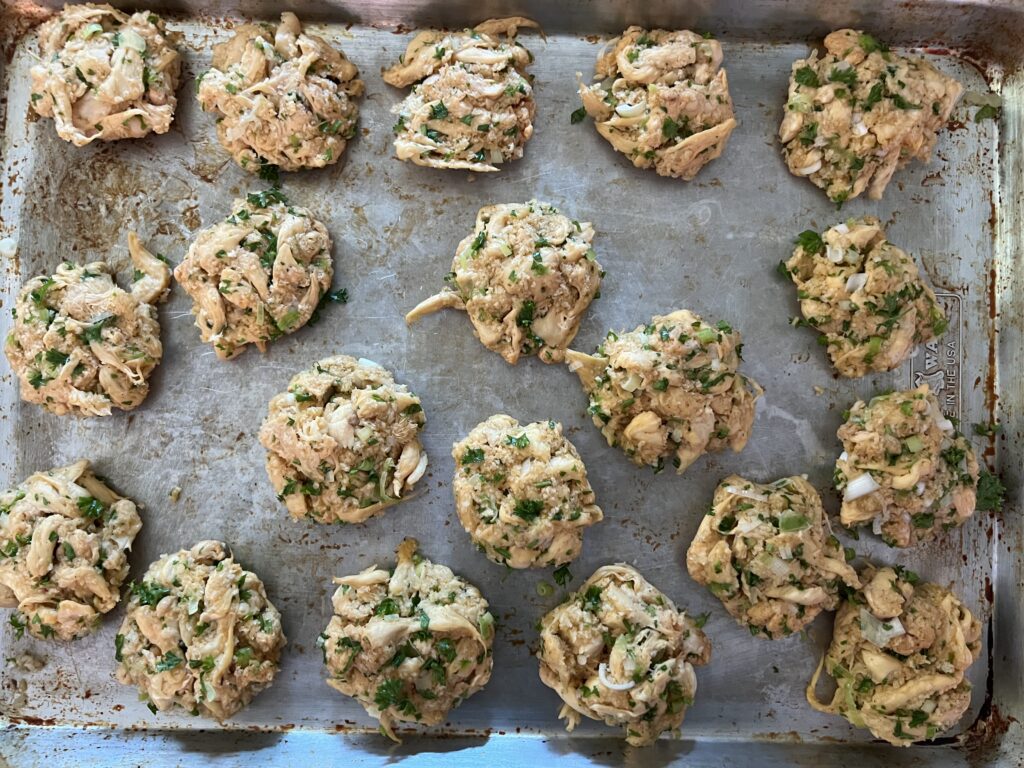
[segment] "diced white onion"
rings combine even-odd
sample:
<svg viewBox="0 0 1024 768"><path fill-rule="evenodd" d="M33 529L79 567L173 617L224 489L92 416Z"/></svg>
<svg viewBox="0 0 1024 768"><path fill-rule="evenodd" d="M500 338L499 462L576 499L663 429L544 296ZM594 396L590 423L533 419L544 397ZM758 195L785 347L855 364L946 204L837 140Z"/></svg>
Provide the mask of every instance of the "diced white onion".
<svg viewBox="0 0 1024 768"><path fill-rule="evenodd" d="M840 455L839 457L838 457L840 461L846 461L848 458L848 452L844 450Z"/></svg>
<svg viewBox="0 0 1024 768"><path fill-rule="evenodd" d="M779 579L786 579L790 573L790 568L784 560L778 557L772 557L769 566L771 571L774 576Z"/></svg>
<svg viewBox="0 0 1024 768"><path fill-rule="evenodd" d="M834 226L832 229L839 234L849 234L849 226L844 222Z"/></svg>
<svg viewBox="0 0 1024 768"><path fill-rule="evenodd" d="M599 679L604 686L610 690L619 691L631 690L637 684L631 680L627 682L620 683L616 683L610 680L607 675L607 665L603 661L599 666L598 671Z"/></svg>
<svg viewBox="0 0 1024 768"><path fill-rule="evenodd" d="M818 161L803 167L798 170L798 174L804 176L810 175L820 170L822 166L821 160Z"/></svg>
<svg viewBox="0 0 1024 768"><path fill-rule="evenodd" d="M371 426L365 425L356 430L356 435L360 440L361 442L366 443L369 439L373 437L374 431Z"/></svg>
<svg viewBox="0 0 1024 768"><path fill-rule="evenodd" d="M780 558L784 560L790 560L793 558L792 549L789 544L782 544L777 547L777 553Z"/></svg>
<svg viewBox="0 0 1024 768"><path fill-rule="evenodd" d="M620 103L615 107L615 111L619 116L627 118L639 117L644 114L646 106L643 102L636 104L632 104Z"/></svg>
<svg viewBox="0 0 1024 768"><path fill-rule="evenodd" d="M907 634L899 618L879 620L865 608L860 609L860 626L863 636L870 642L879 647L884 647L890 639Z"/></svg>
<svg viewBox="0 0 1024 768"><path fill-rule="evenodd" d="M868 133L868 129L866 125L862 122L854 122L852 126L852 131L853 135L858 137L866 135Z"/></svg>
<svg viewBox="0 0 1024 768"><path fill-rule="evenodd" d="M357 359L360 365L371 367L381 368L382 366L374 361L362 357Z"/></svg>
<svg viewBox="0 0 1024 768"><path fill-rule="evenodd" d="M753 531L761 525L761 521L754 517L747 516L739 519L732 532L739 535L744 535Z"/></svg>
<svg viewBox="0 0 1024 768"><path fill-rule="evenodd" d="M813 143L813 147L822 147L828 144L829 140L826 136L822 135L817 135Z"/></svg>
<svg viewBox="0 0 1024 768"><path fill-rule="evenodd" d="M731 486L726 486L724 490L728 493L752 500L764 502L768 501L768 496L757 492L730 485Z"/></svg>
<svg viewBox="0 0 1024 768"><path fill-rule="evenodd" d="M845 60L840 60L834 65L834 69L840 71L846 71L852 67L851 63Z"/></svg>
<svg viewBox="0 0 1024 768"><path fill-rule="evenodd" d="M826 256L830 262L837 264L841 263L844 259L845 251L842 247L829 244L826 247Z"/></svg>
<svg viewBox="0 0 1024 768"><path fill-rule="evenodd" d="M120 33L120 37L121 45L125 47L131 48L141 53L146 51L146 43L142 36L132 29L128 28L123 28Z"/></svg>
<svg viewBox="0 0 1024 768"><path fill-rule="evenodd" d="M867 274L862 272L851 275L847 280L845 288L848 293L852 294L863 289L867 281Z"/></svg>
<svg viewBox="0 0 1024 768"><path fill-rule="evenodd" d="M947 434L951 434L955 433L955 428L951 421L937 408L930 404L930 413L939 429Z"/></svg>
<svg viewBox="0 0 1024 768"><path fill-rule="evenodd" d="M919 708L923 711L930 714L930 713L934 712L937 706L937 701L928 698L925 702L921 704Z"/></svg>
<svg viewBox="0 0 1024 768"><path fill-rule="evenodd" d="M879 490L880 486L869 473L865 473L849 481L844 494L844 501L852 501Z"/></svg>
<svg viewBox="0 0 1024 768"><path fill-rule="evenodd" d="M916 494L919 496L923 496L925 491L925 486L924 482L918 482L915 488Z"/></svg>
<svg viewBox="0 0 1024 768"><path fill-rule="evenodd" d="M847 300L839 300L838 304L841 310L847 311L851 310L853 305L851 301Z"/></svg>
<svg viewBox="0 0 1024 768"><path fill-rule="evenodd" d="M717 358L711 359L710 365L711 369L716 372L720 370L723 366L721 360Z"/></svg>
<svg viewBox="0 0 1024 768"><path fill-rule="evenodd" d="M502 153L499 149L495 148L490 150L490 162L493 164L499 164L503 162L504 158Z"/></svg>
<svg viewBox="0 0 1024 768"><path fill-rule="evenodd" d="M630 372L628 376L621 382L621 388L628 392L633 392L639 387L642 382L640 375L635 372Z"/></svg>

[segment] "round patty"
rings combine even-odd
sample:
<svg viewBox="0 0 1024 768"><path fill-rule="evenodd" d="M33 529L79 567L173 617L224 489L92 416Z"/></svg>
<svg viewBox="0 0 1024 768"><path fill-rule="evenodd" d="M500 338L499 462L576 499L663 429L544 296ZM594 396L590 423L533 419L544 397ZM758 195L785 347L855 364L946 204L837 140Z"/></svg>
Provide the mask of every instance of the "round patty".
<svg viewBox="0 0 1024 768"><path fill-rule="evenodd" d="M139 138L151 133L164 134L173 122L180 71L180 58L160 17L145 10L129 15L107 5L83 4L69 6L39 27L39 62L30 71L32 81L31 107L40 117L53 117L59 137L81 147L97 140L107 141L125 138Z"/></svg>
<svg viewBox="0 0 1024 768"><path fill-rule="evenodd" d="M697 691L694 666L708 663L712 646L697 624L631 566L619 564L600 567L578 590L540 620L540 679L559 694L564 703L559 716L566 720L567 730L572 731L583 716L626 729L626 742L637 747L652 744L664 730L679 729Z"/></svg>
<svg viewBox="0 0 1024 768"><path fill-rule="evenodd" d="M280 614L267 597L262 580L236 562L224 542L210 540L198 542L194 547L163 556L151 565L139 583L132 583L124 620L115 639L116 677L122 684L136 685L154 713L179 706L192 714L226 720L248 704L257 693L269 686L277 673L281 651L286 642L282 629Z"/></svg>
<svg viewBox="0 0 1024 768"><path fill-rule="evenodd" d="M266 469L275 490L294 518L309 518L321 522L362 522L398 502L424 474L428 460L418 438L426 419L418 397L396 382L391 373L372 361L340 355L324 359L292 378L287 391L274 396L259 434L260 443L267 449Z"/></svg>
<svg viewBox="0 0 1024 768"><path fill-rule="evenodd" d="M454 444L452 452L456 465L453 487L459 519L474 543L493 561L514 568L558 566L574 560L580 554L584 529L602 520L602 512L596 504L584 465L574 446L562 435L562 425L552 421L522 425L509 415L495 415L478 425L462 440Z"/></svg>
<svg viewBox="0 0 1024 768"><path fill-rule="evenodd" d="M91 472L89 461L81 460L72 465L34 474L17 487L0 494L0 606L16 608L9 620L19 636L26 630L36 637L69 640L88 634L99 626L102 615L114 609L120 598L120 588L129 571L127 554L142 525L135 503L118 495Z"/></svg>
<svg viewBox="0 0 1024 768"><path fill-rule="evenodd" d="M175 277L193 300L193 313L203 341L212 344L219 359L229 359L242 353L248 344L254 344L262 353L267 343L306 325L329 292L333 273L330 237L324 225L306 208L290 205L280 189L272 188L234 201L231 215L222 222L201 231L191 245L185 258L175 269Z"/></svg>
<svg viewBox="0 0 1024 768"><path fill-rule="evenodd" d="M338 162L355 131L358 114L358 99L364 92L364 83L358 79L358 69L339 51L318 36L305 34L295 13L285 12L277 26L267 23L241 25L229 41L214 46L212 68L199 77L197 96L203 110L217 114L217 134L222 144L243 169L256 174L269 164L287 171L322 167Z"/></svg>
<svg viewBox="0 0 1024 768"><path fill-rule="evenodd" d="M399 721L436 725L443 723L449 711L485 686L491 676L494 622L485 599L476 588L443 565L436 564L417 554L417 541L406 538L397 550L397 564L392 571L372 566L358 574L334 579L338 587L332 599L334 614L318 641L330 675L328 685L360 702L370 716L377 718L384 733L397 742L393 727Z"/></svg>

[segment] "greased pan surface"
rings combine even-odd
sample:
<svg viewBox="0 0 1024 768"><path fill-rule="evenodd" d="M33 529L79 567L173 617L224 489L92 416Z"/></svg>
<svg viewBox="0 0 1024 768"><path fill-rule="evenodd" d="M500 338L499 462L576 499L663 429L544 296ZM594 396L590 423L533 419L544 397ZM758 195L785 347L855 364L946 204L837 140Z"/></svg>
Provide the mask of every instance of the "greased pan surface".
<svg viewBox="0 0 1024 768"><path fill-rule="evenodd" d="M287 195L323 219L334 240L335 286L348 289L349 304L329 306L317 324L225 363L200 342L182 289L160 308L165 355L143 408L107 419L58 418L19 402L8 365L0 373L0 477L9 486L36 470L88 457L119 491L146 505L132 557L134 579L159 555L210 537L229 541L237 558L263 578L290 640L275 684L225 726L240 733L197 734L212 725L181 712L152 715L133 689L114 682L113 637L122 615L119 607L95 635L66 646L1 635L4 658L29 650L47 662L38 673L8 666L0 698L13 765L52 751L71 733L83 751L64 754L67 764L130 762L137 742L173 764L190 751L252 749L255 760L287 764L316 749L374 763L393 749L380 737L333 734L375 727L358 704L327 688L316 638L330 616L331 577L391 562L402 536L418 537L424 556L447 564L482 589L499 624L491 682L432 733L449 739L411 737L393 756L415 753L451 764L551 759L618 763L624 750L615 731L587 721L569 738L555 718L561 701L537 677L535 623L567 590L542 598L535 588L551 571L509 571L486 561L458 524L451 496L451 444L495 412L522 420L559 419L585 461L606 520L588 531L570 587L607 562L628 561L690 613L710 612L711 665L698 669L698 700L688 712L681 742L663 742L635 759L698 761L863 759L963 761L967 752L949 743L901 752L869 746L869 735L809 709L802 692L830 635L831 617L819 618L806 634L771 643L750 637L685 570L684 553L720 479L733 471L760 481L806 472L834 515L839 503L830 485L843 409L877 391L928 381L966 428L997 415L1007 428L997 457L1015 494L1019 476L1019 319L1012 319L1019 172L1006 145L1019 127L1019 86L995 42L990 67L1007 100L1001 121L971 122L974 108L958 107L929 164L900 171L881 202L855 199L838 212L819 190L787 173L776 139L790 63L808 51L807 39L845 23L861 23L883 38L889 30L857 15L766 24L763 39L737 2L709 17L662 2L664 12L630 15L611 2L527 3L464 8L466 25L512 11L543 20L548 39L524 32L519 40L535 54L536 132L522 159L491 175L433 171L393 159L390 107L405 94L382 83L379 69L396 61L418 22L451 20L451 6L382 2L321 9L313 29L342 47L368 83L357 136L336 167L281 176ZM541 199L596 228L595 250L608 275L574 345L590 352L609 329L631 328L679 307L730 323L743 333L745 372L766 388L746 450L700 458L682 477L635 467L605 442L586 414L587 399L569 369L526 358L513 368L479 344L464 313L440 313L406 329L403 313L441 286L455 250L484 204ZM128 229L177 264L197 231L229 215L233 198L266 185L238 169L216 142L212 119L194 102L194 77L209 64L209 47L230 35L231 20L170 14L169 26L183 34L184 73L175 125L165 136L75 149L57 138L50 121L26 122L33 37L19 39L2 74L6 112L1 236L17 241L17 255L4 263L3 307L11 307L19 282L68 260L109 259L126 274ZM430 466L419 494L363 525L330 527L291 521L269 485L256 435L270 399L300 369L337 352L366 357L385 365L423 399ZM568 115L578 107L575 72L589 78L602 41L632 22L709 29L721 39L739 125L725 153L689 184L635 169L598 136L590 121L571 126ZM917 258L951 317L949 332L894 373L853 381L836 379L812 331L789 327L797 308L794 288L774 272L798 232L866 213L880 217L891 240ZM943 542L907 551L891 550L866 531L854 545L860 554L904 566L957 591L988 629L982 656L969 671L975 697L955 736L980 717L1019 712L1019 622L1017 520L1009 510L999 517L981 513ZM929 59L973 91L989 90L980 68L959 56L931 54ZM939 35L953 7L934 2L930 29L891 25L896 44ZM994 37L1020 19L1000 5L975 11ZM753 16L795 19L792 4L758 2ZM936 48L987 39L980 21L967 38L935 39ZM993 462L991 446L975 437L978 450ZM250 729L286 732L256 737ZM1002 746L1020 736L1014 725ZM281 9L259 6L265 18Z"/></svg>

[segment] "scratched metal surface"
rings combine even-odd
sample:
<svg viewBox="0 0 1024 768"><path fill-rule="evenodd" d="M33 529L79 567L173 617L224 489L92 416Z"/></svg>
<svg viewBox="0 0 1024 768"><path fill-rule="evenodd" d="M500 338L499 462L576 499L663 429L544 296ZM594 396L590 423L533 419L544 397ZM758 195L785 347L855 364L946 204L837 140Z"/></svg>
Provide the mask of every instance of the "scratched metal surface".
<svg viewBox="0 0 1024 768"><path fill-rule="evenodd" d="M622 759L711 764L757 754L768 764L826 760L815 745L830 744L829 759L962 762L965 753L943 745L897 753L871 745L869 735L809 709L802 691L830 634L830 617L820 617L807 634L772 643L751 638L685 571L683 556L719 478L734 471L760 481L806 472L836 514L839 500L829 488L842 411L859 397L928 379L966 425L992 418L997 360L1007 370L1019 370L1020 350L995 344L995 302L1020 309L1008 258L1017 237L1019 160L999 132L1017 135L1020 100L1009 102L1002 122L971 123L969 109L959 106L930 163L904 169L881 202L855 200L838 213L818 189L787 174L775 141L790 63L807 52L806 42L784 42L821 28L822 20L768 43L741 31L722 36L739 125L725 154L689 184L634 169L585 123L571 127L576 71L589 76L601 42L578 32L611 32L625 25L606 5L597 31L548 22L548 38L522 37L536 57L537 128L522 160L489 177L428 170L392 159L390 108L404 93L384 85L378 73L403 50L410 33L330 21L352 16L322 12L321 33L344 48L367 82L358 135L337 167L284 176L285 193L324 219L334 239L335 286L349 289L350 303L331 307L318 324L226 364L199 342L184 292L176 288L160 311L165 353L146 404L130 415L88 420L55 417L18 402L7 361L0 363L0 482L11 485L33 471L88 456L119 490L145 505L144 526L131 557L135 579L158 556L206 538L225 539L242 562L261 575L283 618L289 642L276 683L224 727L240 733L198 734L211 725L179 712L152 715L133 690L113 681L113 638L123 612L116 609L96 635L66 645L15 639L6 624L0 642L4 658L28 650L47 661L37 674L7 667L0 690L0 710L16 727L0 737L0 755L17 765L36 749L80 765L132 763L138 739L164 758L199 750L213 763L248 748L290 763L326 749L366 763L416 754L425 762L488 760L506 764L565 756L612 765ZM746 451L702 458L682 476L636 468L604 442L585 413L586 399L569 370L529 359L512 368L478 344L463 313L445 312L406 329L403 312L439 287L455 249L482 205L536 198L595 225L597 254L609 275L575 342L589 351L609 328L629 328L680 306L734 324L744 335L745 371L766 388ZM699 692L678 742L663 742L640 757L589 720L569 739L555 717L561 702L536 676L534 623L565 594L541 598L535 588L551 571L512 572L493 565L472 548L453 511L451 443L498 411L526 420L560 419L587 464L605 521L587 532L582 557L571 566L574 586L601 564L626 560L693 614L708 611L713 663L698 671ZM168 135L77 150L57 138L50 121L26 122L33 40L21 40L2 73L6 108L0 236L17 242L17 257L4 264L2 306L9 307L19 282L67 259L107 258L126 271L125 231L132 230L177 264L196 231L231 213L231 199L262 185L231 163L193 97L193 77L208 66L209 46L231 35L224 19L176 17L170 26L182 32L185 72L175 124ZM359 705L326 687L316 637L330 617L331 576L392 562L394 547L408 534L420 538L424 555L449 565L481 588L499 622L493 679L437 730L450 739L412 738L396 750L376 737L350 735L374 727ZM295 372L322 357L343 352L378 360L421 396L428 419L424 439L431 463L420 494L361 526L329 527L291 521L271 491L256 435L269 400ZM864 213L880 216L891 240L917 257L954 318L947 335L897 372L853 382L836 379L812 333L788 326L797 308L793 289L774 273L796 233ZM976 695L955 736L988 711L990 694L1019 715L1020 646L1006 647L1019 623L1019 531L980 513L943 543L906 552L890 550L869 534L852 543L862 555L912 568L930 580L952 585L990 630L981 657L969 671ZM1009 375L1010 400L997 411L1008 422L1009 478L1019 488L1020 382ZM425 3L371 3L359 8L365 22L423 18ZM989 88L978 68L953 55L936 55L933 62L973 91ZM75 733L75 752L61 752L59 734ZM1008 9L992 9L992 35ZM993 593L1007 600L993 621ZM1021 84L1009 77L1005 93L1020 95ZM11 326L7 311L0 316L0 336ZM1019 347L1019 321L1006 331Z"/></svg>

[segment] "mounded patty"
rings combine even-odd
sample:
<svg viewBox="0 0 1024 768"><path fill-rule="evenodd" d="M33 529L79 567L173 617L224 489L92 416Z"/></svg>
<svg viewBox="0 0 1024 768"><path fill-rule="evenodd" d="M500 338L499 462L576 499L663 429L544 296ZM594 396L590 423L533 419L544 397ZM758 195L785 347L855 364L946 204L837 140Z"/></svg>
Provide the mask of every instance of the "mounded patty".
<svg viewBox="0 0 1024 768"><path fill-rule="evenodd" d="M926 383L916 389L891 393L855 403L837 434L845 449L836 462L835 477L836 487L843 495L841 521L844 526L853 527L871 523L874 531L890 546L907 547L933 539L964 523L975 512L979 467L972 445L944 415L934 394Z"/></svg>
<svg viewBox="0 0 1024 768"><path fill-rule="evenodd" d="M404 385L395 383L392 373L372 361L340 355L322 360L293 377L286 392L276 395L270 402L268 415L259 432L260 443L267 449L266 469L277 495L295 519L307 518L322 522L360 523L399 501L425 473L428 458L419 441L419 433L426 421L419 398Z"/></svg>
<svg viewBox="0 0 1024 768"><path fill-rule="evenodd" d="M479 210L474 231L459 244L447 281L451 286L425 300L406 315L406 322L411 324L423 316L443 308L454 308L466 311L481 343L514 365L522 355L536 355L544 363L561 362L591 301L599 295L603 272L591 244L595 233L591 224L572 220L550 205L533 200L524 204L490 205Z"/></svg>
<svg viewBox="0 0 1024 768"><path fill-rule="evenodd" d="M865 217L849 220L830 228L822 235L809 230L800 233L793 255L783 267L797 288L804 324L824 334L822 340L837 371L846 377L859 377L869 373L893 370L914 354L916 345L929 342L943 333L949 324L931 288L923 282L913 258L887 240L877 218Z"/></svg>
<svg viewBox="0 0 1024 768"><path fill-rule="evenodd" d="M409 95L391 111L399 117L394 127L396 155L398 159L429 167L488 172L496 171L501 164L521 157L525 143L532 136L535 107L531 79L525 70L534 58L516 39L518 27L537 27L536 23L520 17L487 20L474 28L453 32L426 30L416 34L397 64L383 72L384 81L395 87L414 86Z"/></svg>
<svg viewBox="0 0 1024 768"><path fill-rule="evenodd" d="M169 267L142 246L133 232L128 234L128 249L135 268L135 280L129 293L116 286L110 267L104 261L79 265L64 261L53 276L32 278L21 288L16 300L14 326L6 340L5 353L20 382L21 399L37 404L58 415L110 416L113 407L130 411L142 403L149 391L148 379L162 358L160 331L155 304L165 296L170 279Z"/></svg>
<svg viewBox="0 0 1024 768"><path fill-rule="evenodd" d="M99 626L102 615L114 609L120 598L119 590L129 571L127 553L142 526L135 503L118 495L93 474L86 459L68 466L34 474L15 488L0 493L0 606L16 608L9 620L19 636L27 629L34 637L70 640L89 634Z"/></svg>
<svg viewBox="0 0 1024 768"><path fill-rule="evenodd" d="M567 731L572 731L583 716L625 729L627 743L636 746L652 745L663 731L679 729L696 693L695 667L709 662L712 646L695 621L676 608L672 601L627 564L601 566L578 590L540 620L540 679L559 694L564 703L558 716L566 720Z"/></svg>
<svg viewBox="0 0 1024 768"><path fill-rule="evenodd" d="M417 540L405 539L397 550L398 561L393 571L372 566L358 574L334 579L338 587L332 599L334 614L318 641L331 677L327 681L331 687L359 701L371 717L378 718L382 732L395 741L399 741L393 729L396 722L414 722L430 726L442 723L450 710L484 687L491 676L494 622L485 599L476 588L443 565L436 564L417 554Z"/></svg>
<svg viewBox="0 0 1024 768"><path fill-rule="evenodd" d="M689 31L647 30L632 25L618 38L609 44L611 48L598 59L594 77L598 82L590 86L580 85L579 91L586 112L594 119L597 130L617 151L623 153L639 168L654 168L659 175L692 180L706 163L721 155L736 123L725 70L721 69L722 49L718 41Z"/></svg>
<svg viewBox="0 0 1024 768"><path fill-rule="evenodd" d="M203 341L212 344L219 359L229 359L242 353L248 344L254 344L263 353L267 343L307 325L322 302L328 298L333 272L330 237L325 226L306 208L290 205L281 189L273 188L233 201L233 213L220 223L200 231L184 259L175 269L175 277L193 300L192 310Z"/></svg>
<svg viewBox="0 0 1024 768"><path fill-rule="evenodd" d="M755 402L762 390L754 381L738 373L740 334L722 320L714 327L687 310L678 310L665 316L655 316L649 324L627 332L610 332L594 356L569 350L566 356L571 370L575 371L590 399L589 412L610 445L621 447L634 463L662 468L668 456L680 474L703 453L731 448L740 452L748 440L755 411Z"/></svg>
<svg viewBox="0 0 1024 768"><path fill-rule="evenodd" d="M854 570L846 561L854 556L852 549L847 554L832 532L818 493L803 476L786 477L769 484L757 484L733 474L719 483L710 511L703 517L685 560L691 576L721 600L727 611L754 635L774 640L800 631L824 610L835 610L843 586L857 588L861 585Z"/></svg>
<svg viewBox="0 0 1024 768"><path fill-rule="evenodd" d="M584 529L602 520L602 511L596 504L583 462L574 446L563 436L561 424L551 421L522 425L512 417L498 414L479 424L462 440L453 445L452 453L456 466L453 488L459 520L476 546L494 562L516 568L558 566L574 560L580 554Z"/></svg>
<svg viewBox="0 0 1024 768"><path fill-rule="evenodd" d="M269 164L288 171L323 167L337 162L355 133L358 116L358 100L365 90L356 66L319 36L305 34L295 13L284 12L278 25L266 23L240 25L231 40L214 46L212 68L200 76L197 95L203 110L217 114L217 133L222 144L243 169L256 174Z"/></svg>
<svg viewBox="0 0 1024 768"><path fill-rule="evenodd" d="M129 15L106 4L65 5L63 11L41 25L38 32L40 60L31 70L32 85L31 106L36 114L54 119L59 137L79 147L93 142L142 137L151 133L165 134L173 121L180 70L180 58L160 17L146 10Z"/></svg>
<svg viewBox="0 0 1024 768"><path fill-rule="evenodd" d="M286 642L279 612L268 599L261 579L237 563L224 543L206 539L190 549L166 555L151 564L140 583L132 583L124 621L115 640L116 676L119 682L136 686L154 713L179 706L193 714L225 720L246 706L259 692L270 685L278 670L281 651Z"/></svg>
<svg viewBox="0 0 1024 768"><path fill-rule="evenodd" d="M824 41L826 52L820 59L817 51L793 64L785 113L779 132L786 162L792 174L805 177L828 194L837 204L866 192L870 199L880 199L894 172L914 159L928 162L939 131L944 127L963 90L961 85L922 59L897 55L869 34L854 29L842 29L829 34Z"/></svg>
<svg viewBox="0 0 1024 768"><path fill-rule="evenodd" d="M981 652L981 624L952 592L937 585L921 581L915 573L899 568L869 566L862 574L864 588L843 601L836 616L832 641L805 693L815 710L841 715L856 727L867 728L874 736L897 746L909 746L915 741L930 740L953 727L970 706L971 686L964 674ZM838 685L830 704L820 703L814 690L823 667Z"/></svg>

